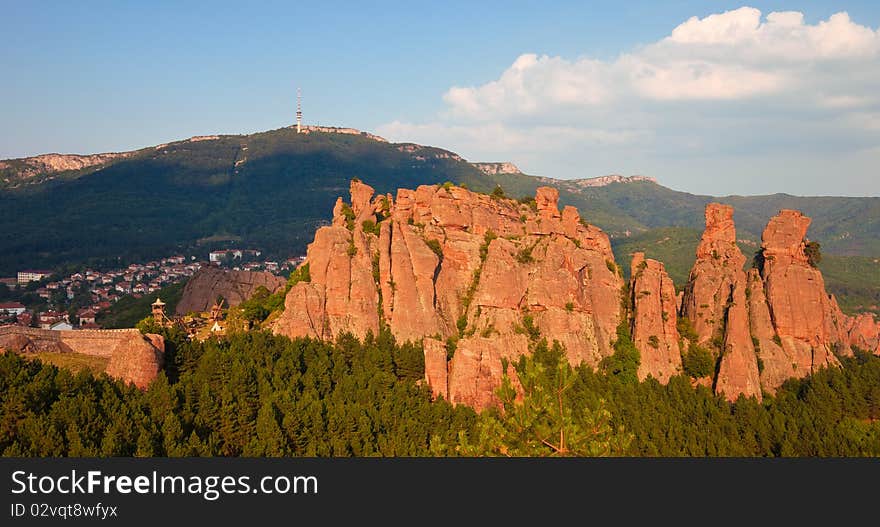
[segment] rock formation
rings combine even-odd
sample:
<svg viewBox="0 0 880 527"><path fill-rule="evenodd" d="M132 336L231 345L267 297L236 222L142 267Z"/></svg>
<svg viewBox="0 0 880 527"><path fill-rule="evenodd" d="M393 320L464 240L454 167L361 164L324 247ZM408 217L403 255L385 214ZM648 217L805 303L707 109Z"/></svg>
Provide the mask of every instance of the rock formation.
<svg viewBox="0 0 880 527"><path fill-rule="evenodd" d="M847 328L848 339L851 346L880 355L880 325L871 313L863 313L857 316L848 319Z"/></svg>
<svg viewBox="0 0 880 527"><path fill-rule="evenodd" d="M630 326L633 340L640 352L641 360L638 372L639 378L643 379L650 375L663 382L681 371L681 363L680 337L677 328L677 299L674 286L662 263L652 259L645 259L644 253L638 252L633 255L631 268L632 272L630 290L633 313Z"/></svg>
<svg viewBox="0 0 880 527"><path fill-rule="evenodd" d="M395 198L389 195L372 198L374 189L356 180L351 183L351 205L337 201L331 226L319 228L306 254L312 281L295 285L286 296L284 314L275 322L274 331L286 335L332 339L347 331L361 338L385 325L399 341L420 341L427 336L441 339L424 346L433 390L452 401L483 407L492 403L501 374L501 359L529 352L529 330L564 343L570 362L595 364L612 353L612 342L619 319L621 282L607 236L595 227L582 223L576 208L558 209L558 190L540 187L533 206L469 191L460 187L422 186L414 190L400 189ZM439 345L449 338L458 341L454 356L447 368L446 387L442 385Z"/></svg>
<svg viewBox="0 0 880 527"><path fill-rule="evenodd" d="M227 307L238 305L252 296L258 287L263 286L267 288L271 294L286 285L284 278L265 272L237 271L225 270L208 267L200 270L187 282L181 298L176 307L176 313L182 315L193 312L203 312L209 310L219 295L225 299Z"/></svg>
<svg viewBox="0 0 880 527"><path fill-rule="evenodd" d="M719 356L718 374L715 380L715 390L732 399L740 394L761 396L762 391L773 392L788 378L805 376L820 368L840 364L837 355L851 355L850 345L859 343L874 352L877 344L878 326L870 315L851 319L841 312L834 297L826 292L821 272L811 264L806 252L806 233L811 220L798 211L782 210L770 220L762 236L762 247L753 269L745 273L742 268L746 260L737 247L731 207L710 203L706 209L706 228L697 251L697 260L691 272L682 302L681 313L692 321L700 344L714 349Z"/></svg>
<svg viewBox="0 0 880 527"><path fill-rule="evenodd" d="M514 377L510 362L530 351L540 338L560 341L571 364L597 365L611 354L621 316L621 279L606 234L581 220L576 208L559 209L556 188L538 187L534 202L527 203L475 193L460 187L433 185L376 197L372 188L355 179L350 187L351 203L337 200L331 225L318 229L306 255L312 280L294 285L285 298L285 310L272 326L277 334L333 340L345 332L361 338L387 328L397 340L423 342L426 380L435 396L481 409L498 403L495 391L505 373ZM764 234L762 265L745 272L746 258L737 246L732 207L710 203L705 210L706 225L685 290L677 295L663 264L635 253L632 264L630 330L641 357L639 378L653 377L663 382L682 371L682 346L689 346L676 329L679 316L687 317L694 325L696 345L713 350L717 363L711 386L732 401L741 394L761 399L763 392L772 392L787 379L838 363L834 353L848 353L851 344L877 351L880 330L871 317L849 318L842 314L833 297L826 294L820 272L809 264L803 240L810 220L795 211L783 211L770 222Z"/></svg>
<svg viewBox="0 0 880 527"><path fill-rule="evenodd" d="M767 300L776 332L786 353L792 357L797 376L803 376L821 367L839 364L832 350L836 346L840 353L850 353L844 318L834 298L825 291L824 282L821 272L810 264L805 253L806 233L810 223L809 218L794 210L781 210L778 215L771 219L762 235L763 275Z"/></svg>
<svg viewBox="0 0 880 527"><path fill-rule="evenodd" d="M706 227L696 252L696 261L690 273L683 295L681 313L692 322L697 335L698 344L705 346L714 346L721 359L715 383L715 390L734 400L739 394L761 398L758 363L749 329L748 308L745 301L747 281L743 268L746 259L736 244L736 234L732 206L711 203L705 209Z"/></svg>
<svg viewBox="0 0 880 527"><path fill-rule="evenodd" d="M481 162L479 163L471 163L475 168L488 175L519 174L523 173L515 164L508 162Z"/></svg>

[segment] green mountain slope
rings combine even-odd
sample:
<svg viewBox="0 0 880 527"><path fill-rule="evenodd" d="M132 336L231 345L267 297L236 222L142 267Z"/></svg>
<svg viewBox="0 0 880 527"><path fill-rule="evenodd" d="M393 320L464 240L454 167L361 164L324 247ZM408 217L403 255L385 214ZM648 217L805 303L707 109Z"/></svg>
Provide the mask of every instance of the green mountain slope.
<svg viewBox="0 0 880 527"><path fill-rule="evenodd" d="M663 262L677 289L681 290L694 263L696 249L702 232L693 229L677 227L667 227L646 231L630 237L612 239L612 245L616 260L623 266L625 277L629 278L632 253L639 251L645 252L646 256ZM848 256L824 254L819 266L823 274L828 292L835 294L843 311L851 314L856 312L871 311L880 314L880 258L857 256ZM740 249L747 257L746 267L751 266L751 258L758 247L749 242L740 242Z"/></svg>
<svg viewBox="0 0 880 527"><path fill-rule="evenodd" d="M473 190L488 192L500 184L509 196L533 195L539 185L553 185L560 189L560 203L578 206L583 218L601 227L615 239L661 227L703 228L703 205L715 200L734 204L741 238L756 240L769 217L783 207L799 208L814 219L809 236L821 242L826 254L880 256L880 198L801 198L785 195L713 198L675 191L650 182L615 183L600 187L585 187L582 181L564 181L519 174L487 175L453 153L437 148L383 142L366 135L317 132L297 135L293 129L285 128L257 134L198 138L137 150L84 168L41 174L26 159L3 162L3 179L15 184L0 191L0 276L7 276L24 267L51 267L71 263L107 264L130 260L143 260L181 250L201 254L229 239L237 245L262 249L267 255L280 257L303 252L316 226L328 221L336 196L346 196L350 178L359 177L381 193L448 181L467 185ZM25 177L22 167L31 167Z"/></svg>
<svg viewBox="0 0 880 527"><path fill-rule="evenodd" d="M296 134L294 130L282 129L248 136L222 136L215 140L183 141L140 151L132 156L92 170L59 173L52 181L0 193L0 255L0 275L7 275L25 267L49 267L69 262L145 259L193 247L200 240L210 237L240 239L242 244L281 256L303 251L317 225L328 220L336 196L346 195L350 178L359 177L383 193L427 183L474 180L480 173L465 161L442 149L385 143L362 136L331 133Z"/></svg>

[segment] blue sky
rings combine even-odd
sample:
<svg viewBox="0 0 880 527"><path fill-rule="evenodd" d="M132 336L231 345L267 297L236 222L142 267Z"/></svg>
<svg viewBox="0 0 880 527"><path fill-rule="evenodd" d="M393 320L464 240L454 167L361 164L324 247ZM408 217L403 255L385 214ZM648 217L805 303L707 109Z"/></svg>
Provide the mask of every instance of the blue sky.
<svg viewBox="0 0 880 527"><path fill-rule="evenodd" d="M701 193L880 195L880 105L874 95L880 88L880 2L730 2L554 2L550 7L537 2L350 3L232 2L2 2L0 69L4 73L0 88L0 159L52 152L86 153L127 150L195 135L252 132L282 127L293 120L296 87L303 89L305 121L375 131L394 140L426 143L453 149L471 160L511 160L528 173L557 177L592 177L612 173L653 175L669 187ZM799 11L804 17L769 17L770 12Z"/></svg>

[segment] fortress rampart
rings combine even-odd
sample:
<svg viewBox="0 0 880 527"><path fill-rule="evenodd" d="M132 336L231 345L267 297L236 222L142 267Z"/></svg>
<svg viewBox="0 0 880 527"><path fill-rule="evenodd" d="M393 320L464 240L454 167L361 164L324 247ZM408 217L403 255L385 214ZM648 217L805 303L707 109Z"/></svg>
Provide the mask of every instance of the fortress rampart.
<svg viewBox="0 0 880 527"><path fill-rule="evenodd" d="M0 348L23 354L46 352L75 353L110 358L105 372L111 376L144 388L155 378L162 366L164 355L164 338L160 335L151 334L143 335L136 329L92 330L49 330L16 326L0 326Z"/></svg>

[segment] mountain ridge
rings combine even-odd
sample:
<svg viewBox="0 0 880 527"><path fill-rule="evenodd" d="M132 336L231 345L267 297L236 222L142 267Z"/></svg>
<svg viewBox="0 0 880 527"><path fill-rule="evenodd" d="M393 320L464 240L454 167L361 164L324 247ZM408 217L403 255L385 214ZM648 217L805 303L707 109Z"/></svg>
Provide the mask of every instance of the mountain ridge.
<svg viewBox="0 0 880 527"><path fill-rule="evenodd" d="M578 183L517 173L487 174L450 150L411 143L386 143L354 129L335 128L338 133L315 129L299 135L292 127L251 134L198 136L132 151L129 155L91 166L31 177L32 184L0 189L0 207L7 213L0 217L0 251L9 256L0 263L0 275L7 275L25 267L51 267L71 263L90 263L153 258L156 254L207 249L198 241L230 234L277 257L302 253L314 227L327 221L327 212L353 176L372 181L379 193L424 184L441 184L448 181L488 194L499 184L509 197L533 196L538 187L550 184L560 191L560 205L576 205L584 218L617 239L667 225L701 229L698 219L707 202L718 201L735 205L741 237L757 241L766 218L782 208L797 208L814 218L809 237L819 240L829 254L880 256L880 198L816 198L781 195L719 198L679 192L650 181L612 182L603 186L571 187ZM61 229L56 219L63 218L69 226Z"/></svg>

